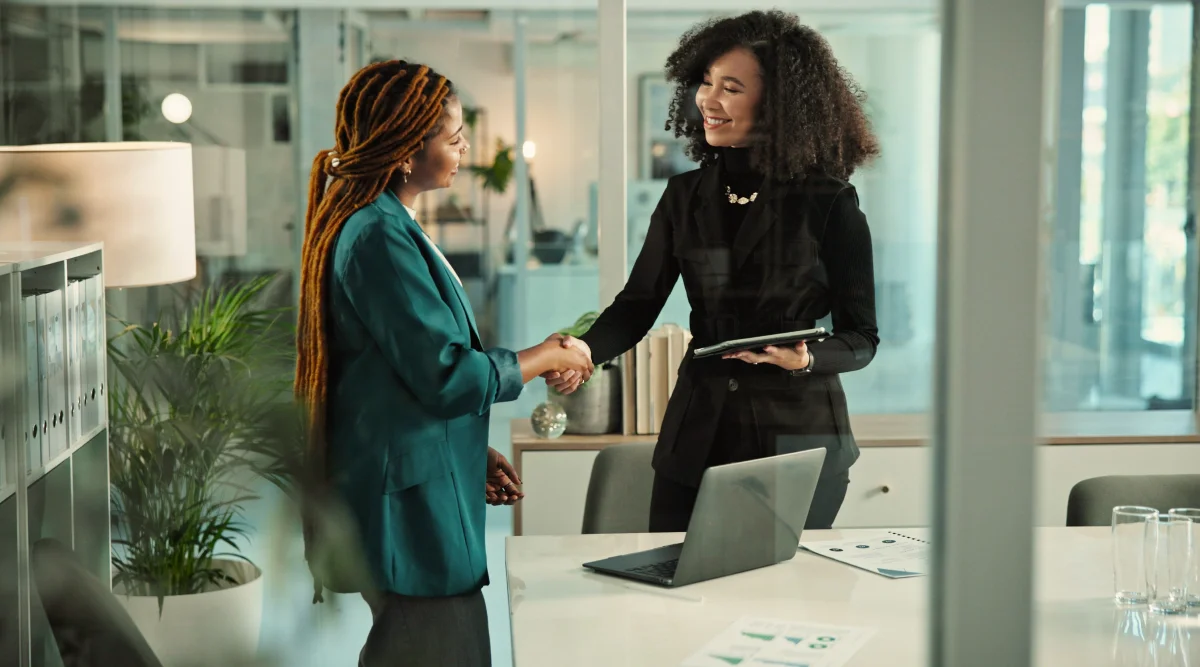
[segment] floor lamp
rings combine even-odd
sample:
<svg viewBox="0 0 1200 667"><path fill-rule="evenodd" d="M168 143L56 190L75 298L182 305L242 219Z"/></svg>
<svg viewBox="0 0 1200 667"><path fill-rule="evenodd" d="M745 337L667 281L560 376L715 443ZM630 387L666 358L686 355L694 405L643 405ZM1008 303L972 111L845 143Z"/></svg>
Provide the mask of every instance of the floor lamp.
<svg viewBox="0 0 1200 667"><path fill-rule="evenodd" d="M105 285L109 290L165 285L191 280L196 276L196 260L192 149L190 144L169 142L114 142L0 147L0 173L39 174L6 198L0 211L0 243L43 242L87 243L104 242ZM126 311L123 292L114 292L112 305L117 312Z"/></svg>

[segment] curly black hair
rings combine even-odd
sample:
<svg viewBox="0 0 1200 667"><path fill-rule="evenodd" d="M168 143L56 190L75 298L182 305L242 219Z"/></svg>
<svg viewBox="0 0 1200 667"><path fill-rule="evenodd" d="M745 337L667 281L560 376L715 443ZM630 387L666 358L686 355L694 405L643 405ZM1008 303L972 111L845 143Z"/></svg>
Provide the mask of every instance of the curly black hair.
<svg viewBox="0 0 1200 667"><path fill-rule="evenodd" d="M879 144L864 110L865 94L836 60L828 43L816 30L802 24L795 15L777 10L751 12L735 17L716 18L694 26L681 37L678 47L666 60L666 77L676 85L665 128L688 140L686 155L703 166L714 164L720 152L706 142L700 115L695 103L695 94L713 60L741 46L757 56L765 86L755 122L755 135L760 138L751 145L751 162L756 169L774 180L789 180L821 174L847 180L857 168L879 155Z"/></svg>

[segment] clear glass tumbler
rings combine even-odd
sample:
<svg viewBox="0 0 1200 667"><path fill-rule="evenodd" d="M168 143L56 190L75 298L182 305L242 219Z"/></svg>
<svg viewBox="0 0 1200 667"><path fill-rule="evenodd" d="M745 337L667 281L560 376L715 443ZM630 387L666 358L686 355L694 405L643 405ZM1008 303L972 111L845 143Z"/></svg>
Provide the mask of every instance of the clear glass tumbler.
<svg viewBox="0 0 1200 667"><path fill-rule="evenodd" d="M1149 607L1152 612L1167 614L1177 614L1187 611L1187 583L1188 567L1192 554L1191 534L1193 523L1189 518L1172 515L1159 516L1157 534L1151 537L1156 544L1153 563L1149 571L1151 581Z"/></svg>
<svg viewBox="0 0 1200 667"><path fill-rule="evenodd" d="M1133 506L1117 506L1112 511L1112 536L1115 601L1122 605L1136 605L1145 604L1149 601L1151 588L1151 575L1157 543L1159 512L1152 508Z"/></svg>
<svg viewBox="0 0 1200 667"><path fill-rule="evenodd" d="M1193 608L1200 607L1200 508L1173 508L1167 513L1171 516L1179 516L1191 519L1192 523L1190 532L1191 550L1191 556L1187 565L1186 580L1188 605Z"/></svg>

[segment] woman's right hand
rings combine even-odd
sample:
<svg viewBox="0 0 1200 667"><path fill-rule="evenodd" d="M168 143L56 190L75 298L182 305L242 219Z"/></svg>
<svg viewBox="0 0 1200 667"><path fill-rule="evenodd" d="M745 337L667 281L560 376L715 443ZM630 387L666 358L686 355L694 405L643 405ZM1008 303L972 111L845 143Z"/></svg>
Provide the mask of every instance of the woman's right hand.
<svg viewBox="0 0 1200 667"><path fill-rule="evenodd" d="M563 395L570 394L579 388L586 379L576 372L568 370L564 372L552 371L542 374L549 388ZM574 337L555 334L546 341L555 341L564 348L579 348L590 360L591 354L590 347L582 340Z"/></svg>
<svg viewBox="0 0 1200 667"><path fill-rule="evenodd" d="M545 372L541 374L559 393L568 394L576 390L581 384L589 379L595 370L587 346L572 344L570 340L552 337L543 343L549 359L549 365ZM562 378L566 380L557 384L551 381L551 377Z"/></svg>
<svg viewBox="0 0 1200 667"><path fill-rule="evenodd" d="M538 345L518 352L518 360L520 364L524 381L528 382L537 377L555 374L564 375L570 374L575 377L574 387L565 387L570 390L562 393L569 393L590 377L594 368L588 352L577 346L568 346L563 344L563 337L555 335Z"/></svg>

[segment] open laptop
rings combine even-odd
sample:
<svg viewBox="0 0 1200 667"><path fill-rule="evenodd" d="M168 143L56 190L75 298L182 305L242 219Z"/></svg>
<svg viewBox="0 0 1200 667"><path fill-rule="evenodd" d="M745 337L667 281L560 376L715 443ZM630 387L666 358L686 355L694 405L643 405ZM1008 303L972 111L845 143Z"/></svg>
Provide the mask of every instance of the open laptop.
<svg viewBox="0 0 1200 667"><path fill-rule="evenodd" d="M584 567L597 572L669 587L678 587L788 561L796 554L802 530L807 517L825 456L824 448L708 468L704 473L684 542L655 549L584 563Z"/></svg>

